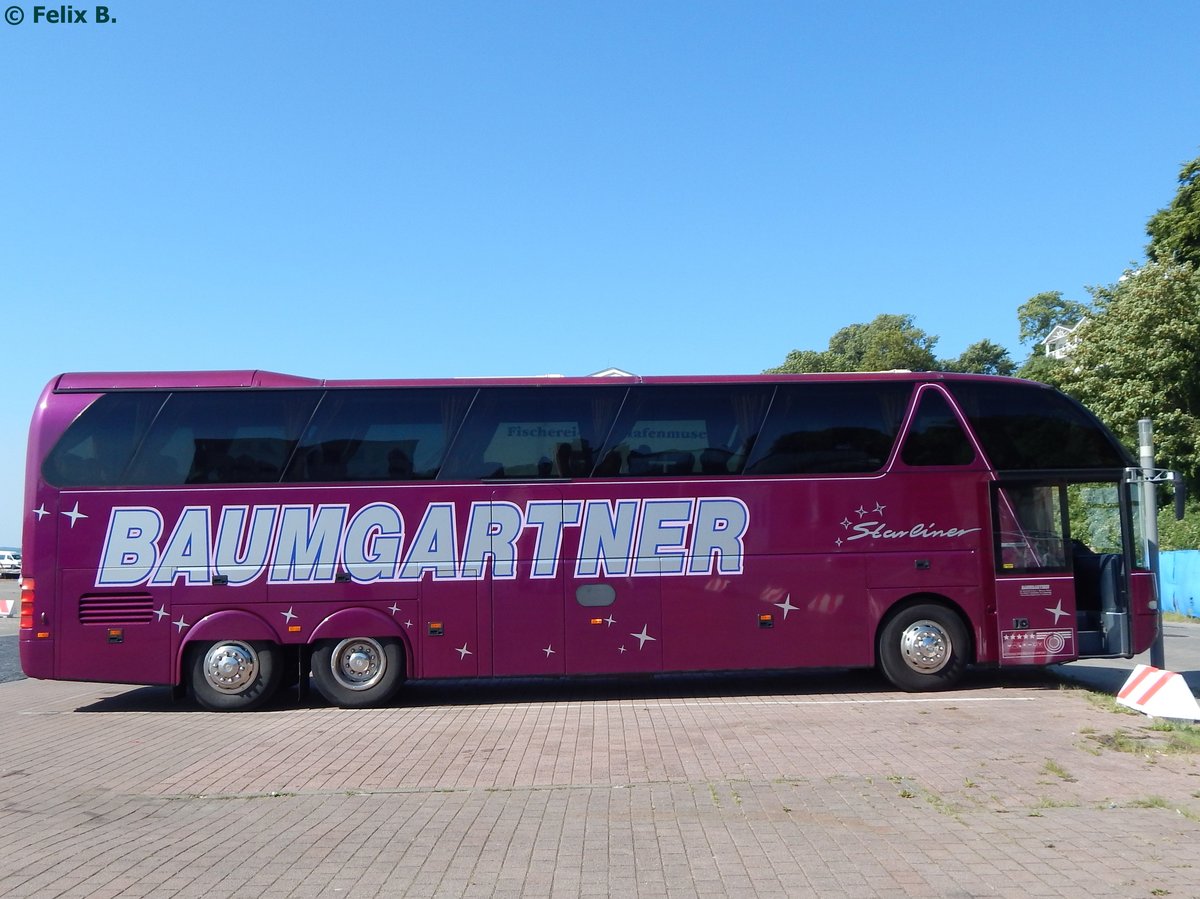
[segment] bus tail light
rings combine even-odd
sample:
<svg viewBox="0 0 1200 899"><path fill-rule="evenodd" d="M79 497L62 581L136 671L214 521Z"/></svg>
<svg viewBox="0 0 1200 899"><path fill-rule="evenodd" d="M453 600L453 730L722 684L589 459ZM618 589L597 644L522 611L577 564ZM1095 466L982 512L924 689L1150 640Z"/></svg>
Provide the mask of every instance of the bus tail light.
<svg viewBox="0 0 1200 899"><path fill-rule="evenodd" d="M33 578L23 578L20 584L20 608L19 629L24 630L33 630L33 619L34 589L35 583Z"/></svg>

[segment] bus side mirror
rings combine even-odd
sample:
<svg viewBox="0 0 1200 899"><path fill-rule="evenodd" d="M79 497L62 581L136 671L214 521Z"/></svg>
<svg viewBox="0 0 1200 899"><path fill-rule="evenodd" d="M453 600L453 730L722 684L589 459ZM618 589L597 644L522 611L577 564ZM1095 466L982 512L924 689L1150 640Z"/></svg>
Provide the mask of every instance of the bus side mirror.
<svg viewBox="0 0 1200 899"><path fill-rule="evenodd" d="M1174 492L1174 507L1175 519L1178 521L1183 520L1187 495L1187 488L1181 472L1175 471L1171 471L1171 477L1173 482Z"/></svg>

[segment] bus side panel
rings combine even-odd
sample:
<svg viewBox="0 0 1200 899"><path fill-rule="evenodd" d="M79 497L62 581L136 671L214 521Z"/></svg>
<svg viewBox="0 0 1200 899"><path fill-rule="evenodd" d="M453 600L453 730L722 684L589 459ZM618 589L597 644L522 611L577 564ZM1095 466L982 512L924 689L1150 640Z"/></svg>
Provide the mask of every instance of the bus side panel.
<svg viewBox="0 0 1200 899"><path fill-rule="evenodd" d="M660 587L664 578L637 578L606 575L595 579L569 581L567 587L565 627L569 674L609 674L636 673L661 670L666 653L660 607Z"/></svg>
<svg viewBox="0 0 1200 899"><path fill-rule="evenodd" d="M140 684L169 684L174 682L170 649L176 629L170 620L169 588L121 590L95 588L96 569L70 568L60 572L58 594L58 646L71 648L58 654L57 676L64 679Z"/></svg>
<svg viewBox="0 0 1200 899"><path fill-rule="evenodd" d="M489 583L473 581L439 582L427 574L421 588L421 615L415 626L421 630L415 642L419 647L417 669L424 678L448 678L471 677L489 673L490 654L486 633L480 629L476 613L478 602L477 591L488 591Z"/></svg>
<svg viewBox="0 0 1200 899"><path fill-rule="evenodd" d="M667 670L752 669L871 665L872 661L872 635L866 623L876 615L868 606L863 560L858 555L794 555L748 557L746 574L734 577L712 576L705 580L663 578L663 631L669 640L664 646L664 666Z"/></svg>

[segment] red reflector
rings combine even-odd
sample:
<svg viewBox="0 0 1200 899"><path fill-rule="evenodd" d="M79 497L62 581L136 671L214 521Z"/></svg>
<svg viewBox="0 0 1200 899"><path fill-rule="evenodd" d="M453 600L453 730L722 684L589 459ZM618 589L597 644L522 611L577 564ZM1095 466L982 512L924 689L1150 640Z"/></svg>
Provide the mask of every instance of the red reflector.
<svg viewBox="0 0 1200 899"><path fill-rule="evenodd" d="M20 629L31 630L33 626L34 584L34 579L26 578L21 581L20 587L21 595L21 602L19 624Z"/></svg>

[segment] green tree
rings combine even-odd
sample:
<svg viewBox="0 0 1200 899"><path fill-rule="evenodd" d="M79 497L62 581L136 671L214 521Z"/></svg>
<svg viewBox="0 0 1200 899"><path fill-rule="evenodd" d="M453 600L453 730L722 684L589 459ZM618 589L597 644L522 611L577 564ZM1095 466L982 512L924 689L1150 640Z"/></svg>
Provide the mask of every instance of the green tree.
<svg viewBox="0 0 1200 899"><path fill-rule="evenodd" d="M1017 376L1060 387L1063 376L1062 361L1046 356L1042 341L1059 325L1072 328L1088 315L1089 307L1085 304L1077 301L1064 299L1060 291L1050 291L1037 294L1018 307L1019 339L1023 344L1033 344L1030 354L1017 372Z"/></svg>
<svg viewBox="0 0 1200 899"><path fill-rule="evenodd" d="M1011 376L1017 367L1010 357L1007 349L985 338L969 346L960 356L952 360L943 360L939 366L943 371L988 374Z"/></svg>
<svg viewBox="0 0 1200 899"><path fill-rule="evenodd" d="M796 372L835 372L882 371L898 369L917 370L934 370L939 366L932 351L938 339L915 326L911 315L881 314L869 323L850 325L833 334L825 351L792 350L782 365L768 370L773 373Z"/></svg>
<svg viewBox="0 0 1200 899"><path fill-rule="evenodd" d="M1137 270L1128 272L1113 286L1090 288L1096 307L1079 331L1079 340L1062 372L1062 387L1085 403L1131 447L1137 447L1137 420L1146 416L1154 420L1157 464L1183 471L1194 490L1200 475L1200 270L1190 264L1152 262Z"/></svg>
<svg viewBox="0 0 1200 899"><path fill-rule="evenodd" d="M1050 291L1037 294L1029 299L1018 308L1018 321L1020 326L1019 339L1022 344L1035 343L1034 353L1040 348L1040 342L1045 339L1057 325L1073 326L1086 316L1088 308L1085 304L1076 301L1063 299L1062 293L1058 291Z"/></svg>
<svg viewBox="0 0 1200 899"><path fill-rule="evenodd" d="M1179 188L1170 205L1154 214L1147 223L1147 233L1151 240L1146 250L1149 260L1164 263L1184 261L1200 268L1200 157L1183 165L1179 177Z"/></svg>
<svg viewBox="0 0 1200 899"><path fill-rule="evenodd" d="M1039 345L1020 367L1016 373L1018 377L1060 387L1067 370L1063 360L1056 359L1046 355L1043 348Z"/></svg>

